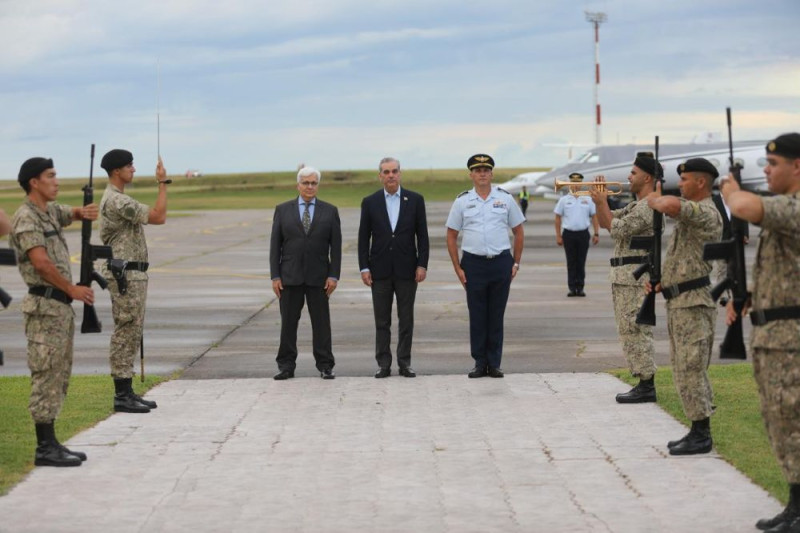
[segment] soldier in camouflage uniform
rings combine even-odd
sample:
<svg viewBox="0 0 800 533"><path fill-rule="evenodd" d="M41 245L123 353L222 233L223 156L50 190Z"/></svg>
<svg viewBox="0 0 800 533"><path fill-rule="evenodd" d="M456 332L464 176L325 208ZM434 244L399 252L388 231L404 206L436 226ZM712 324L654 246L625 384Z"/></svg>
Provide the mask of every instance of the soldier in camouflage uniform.
<svg viewBox="0 0 800 533"><path fill-rule="evenodd" d="M155 204L152 208L137 201L125 193L125 186L133 181L135 170L132 153L126 150L114 149L105 154L100 165L109 174L109 183L100 202L101 239L104 244L112 247L116 268L112 269L106 264L102 273L107 279L116 281L109 283L112 305L112 313L115 327L110 341L110 365L115 387L114 410L118 412L145 413L157 407L156 402L143 399L132 390L134 360L142 342L147 286L148 252L143 228L144 224L165 224L167 212L167 175L160 157L156 169L156 178L158 182L158 194Z"/></svg>
<svg viewBox="0 0 800 533"><path fill-rule="evenodd" d="M670 239L664 262L661 283L654 289L663 293L667 301L667 316L670 341L670 354L674 380L686 416L691 422L691 431L681 439L668 442L670 455L687 455L711 452L713 444L710 429L710 416L713 411L713 394L707 372L711 356L717 311L710 294L712 264L703 260L703 245L710 241L719 241L722 231L722 218L711 198L713 181L718 175L716 168L707 159L695 158L678 165L680 198L661 195L660 185L647 198L649 207L675 219L676 223ZM647 281L646 290L654 290Z"/></svg>
<svg viewBox="0 0 800 533"><path fill-rule="evenodd" d="M73 285L69 251L61 229L75 220L97 220L98 208L94 203L81 207L72 207L55 203L58 191L58 183L52 160L36 157L27 160L20 168L18 180L28 199L16 212L13 218L10 245L16 251L20 273L29 290L22 303L26 336L28 341L27 357L31 376L31 390L29 410L34 421L37 440L35 455L35 466L78 466L87 458L83 452L71 451L59 443L55 435L54 422L60 411L67 392L73 359L74 312L70 304L75 299L90 305L95 301L92 288Z"/></svg>
<svg viewBox="0 0 800 533"><path fill-rule="evenodd" d="M777 196L763 197L742 190L732 177L722 180L721 190L733 216L762 226L752 277L751 318L753 325L751 337L754 373L758 386L763 416L771 444L789 486L789 502L785 510L773 518L759 520L755 527L772 532L800 532L800 133L783 134L767 144L767 165L765 169L769 190ZM733 307L729 302L726 322L731 325L735 318Z"/></svg>
<svg viewBox="0 0 800 533"><path fill-rule="evenodd" d="M639 264L643 263L647 255L646 250L630 250L630 244L632 236L649 236L653 234L653 211L644 200L646 196L654 191L654 177L658 166L659 175L664 175L661 166L651 155L639 154L635 160L628 179L631 192L637 198L623 208L612 211L609 207L606 192L596 187L591 189L591 196L597 207L597 218L600 226L608 230L614 240L614 256L611 260L610 280L612 284L612 296L618 333L632 375L640 379L639 383L628 392L616 394L617 403L636 403L653 402L657 400L654 379L656 369L652 326L636 324L636 315L645 297L643 280L636 280L632 274ZM597 176L596 182L605 182L604 176Z"/></svg>

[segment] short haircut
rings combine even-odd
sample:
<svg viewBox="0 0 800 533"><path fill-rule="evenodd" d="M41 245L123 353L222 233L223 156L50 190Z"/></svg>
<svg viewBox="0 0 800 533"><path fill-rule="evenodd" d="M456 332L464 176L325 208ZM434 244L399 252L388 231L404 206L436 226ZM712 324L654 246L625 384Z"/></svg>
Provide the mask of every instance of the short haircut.
<svg viewBox="0 0 800 533"><path fill-rule="evenodd" d="M320 171L312 167L307 167L307 166L300 169L297 174L297 183L301 182L302 178L312 176L310 175L315 175L318 182L321 182L321 175Z"/></svg>
<svg viewBox="0 0 800 533"><path fill-rule="evenodd" d="M379 172L383 169L381 168L383 164L392 162L396 162L399 170L401 166L399 160L395 158L391 157L384 157L379 163L379 169L378 167Z"/></svg>

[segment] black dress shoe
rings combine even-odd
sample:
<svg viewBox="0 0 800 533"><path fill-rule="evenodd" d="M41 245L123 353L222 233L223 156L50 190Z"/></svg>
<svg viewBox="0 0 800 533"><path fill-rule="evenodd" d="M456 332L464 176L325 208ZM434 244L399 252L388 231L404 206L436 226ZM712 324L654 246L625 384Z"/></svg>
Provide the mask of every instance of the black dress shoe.
<svg viewBox="0 0 800 533"><path fill-rule="evenodd" d="M479 367L475 366L468 374L468 378L479 378L484 377L487 375L487 371L486 367Z"/></svg>
<svg viewBox="0 0 800 533"><path fill-rule="evenodd" d="M678 443L669 449L669 455L691 455L708 453L712 450L713 442L711 437L702 435L694 434L690 432L683 441Z"/></svg>
<svg viewBox="0 0 800 533"><path fill-rule="evenodd" d="M578 295L576 290L570 290L567 295L567 297L574 297Z"/></svg>
<svg viewBox="0 0 800 533"><path fill-rule="evenodd" d="M581 297L585 297L586 295L586 294L582 289L577 291L576 292L576 296Z"/></svg>
<svg viewBox="0 0 800 533"><path fill-rule="evenodd" d="M379 379L389 377L391 374L391 368L389 367L381 367L374 375L374 377Z"/></svg>
<svg viewBox="0 0 800 533"><path fill-rule="evenodd" d="M275 380L285 380L290 379L294 377L294 371L292 370L282 370L272 378Z"/></svg>
<svg viewBox="0 0 800 533"><path fill-rule="evenodd" d="M321 371L321 378L324 379L334 379L335 375L332 369L325 369Z"/></svg>
<svg viewBox="0 0 800 533"><path fill-rule="evenodd" d="M84 452L78 451L74 451L69 449L62 444L56 440L56 445L59 446L62 450L68 454L73 455L79 458L82 462L87 460L87 456Z"/></svg>
<svg viewBox="0 0 800 533"><path fill-rule="evenodd" d="M151 409L147 406L137 401L132 393L123 392L115 394L113 406L115 412L138 413L149 413Z"/></svg>
<svg viewBox="0 0 800 533"><path fill-rule="evenodd" d="M399 374L405 377L410 378L415 378L416 374L414 370L410 367L403 367L399 369Z"/></svg>
<svg viewBox="0 0 800 533"><path fill-rule="evenodd" d="M670 449L684 442L689 437L689 432L680 439L667 442L667 447Z"/></svg>
<svg viewBox="0 0 800 533"><path fill-rule="evenodd" d="M615 398L618 403L639 403L656 402L657 400L656 391L653 378L646 380L642 380L628 392L617 394Z"/></svg>
<svg viewBox="0 0 800 533"><path fill-rule="evenodd" d="M771 530L783 524L791 524L791 522L799 516L794 511L794 510L787 507L779 514L771 518L759 519L756 524L756 528L760 530Z"/></svg>
<svg viewBox="0 0 800 533"><path fill-rule="evenodd" d="M144 399L140 396L136 394L131 392L130 395L132 395L135 400L140 403L150 408L150 409L154 409L157 408L157 403L154 401L146 400Z"/></svg>
<svg viewBox="0 0 800 533"><path fill-rule="evenodd" d="M42 443L37 446L35 453L35 466L45 466L64 467L79 466L83 463L79 457L66 452L64 448L58 445L56 442L50 441L51 442Z"/></svg>
<svg viewBox="0 0 800 533"><path fill-rule="evenodd" d="M498 368L494 368L490 367L488 369L488 375L493 378L503 378L504 374L502 370Z"/></svg>

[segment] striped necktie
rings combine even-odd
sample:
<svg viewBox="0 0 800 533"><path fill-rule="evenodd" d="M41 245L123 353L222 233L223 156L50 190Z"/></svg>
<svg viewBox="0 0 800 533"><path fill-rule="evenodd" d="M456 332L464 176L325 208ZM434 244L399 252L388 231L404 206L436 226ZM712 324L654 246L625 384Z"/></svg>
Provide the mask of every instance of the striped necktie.
<svg viewBox="0 0 800 533"><path fill-rule="evenodd" d="M310 228L311 222L311 218L309 208L311 204L310 202L305 202L305 209L303 213L302 219L302 223L305 233L308 234Z"/></svg>

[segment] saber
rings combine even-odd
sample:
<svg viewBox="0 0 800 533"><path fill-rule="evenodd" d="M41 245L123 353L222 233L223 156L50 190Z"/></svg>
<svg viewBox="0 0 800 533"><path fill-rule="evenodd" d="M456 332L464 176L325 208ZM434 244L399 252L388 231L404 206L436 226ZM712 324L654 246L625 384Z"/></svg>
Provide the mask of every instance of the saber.
<svg viewBox="0 0 800 533"><path fill-rule="evenodd" d="M159 159L161 158L160 147L160 98L161 88L160 65L160 60L158 60L157 65L157 155Z"/></svg>

